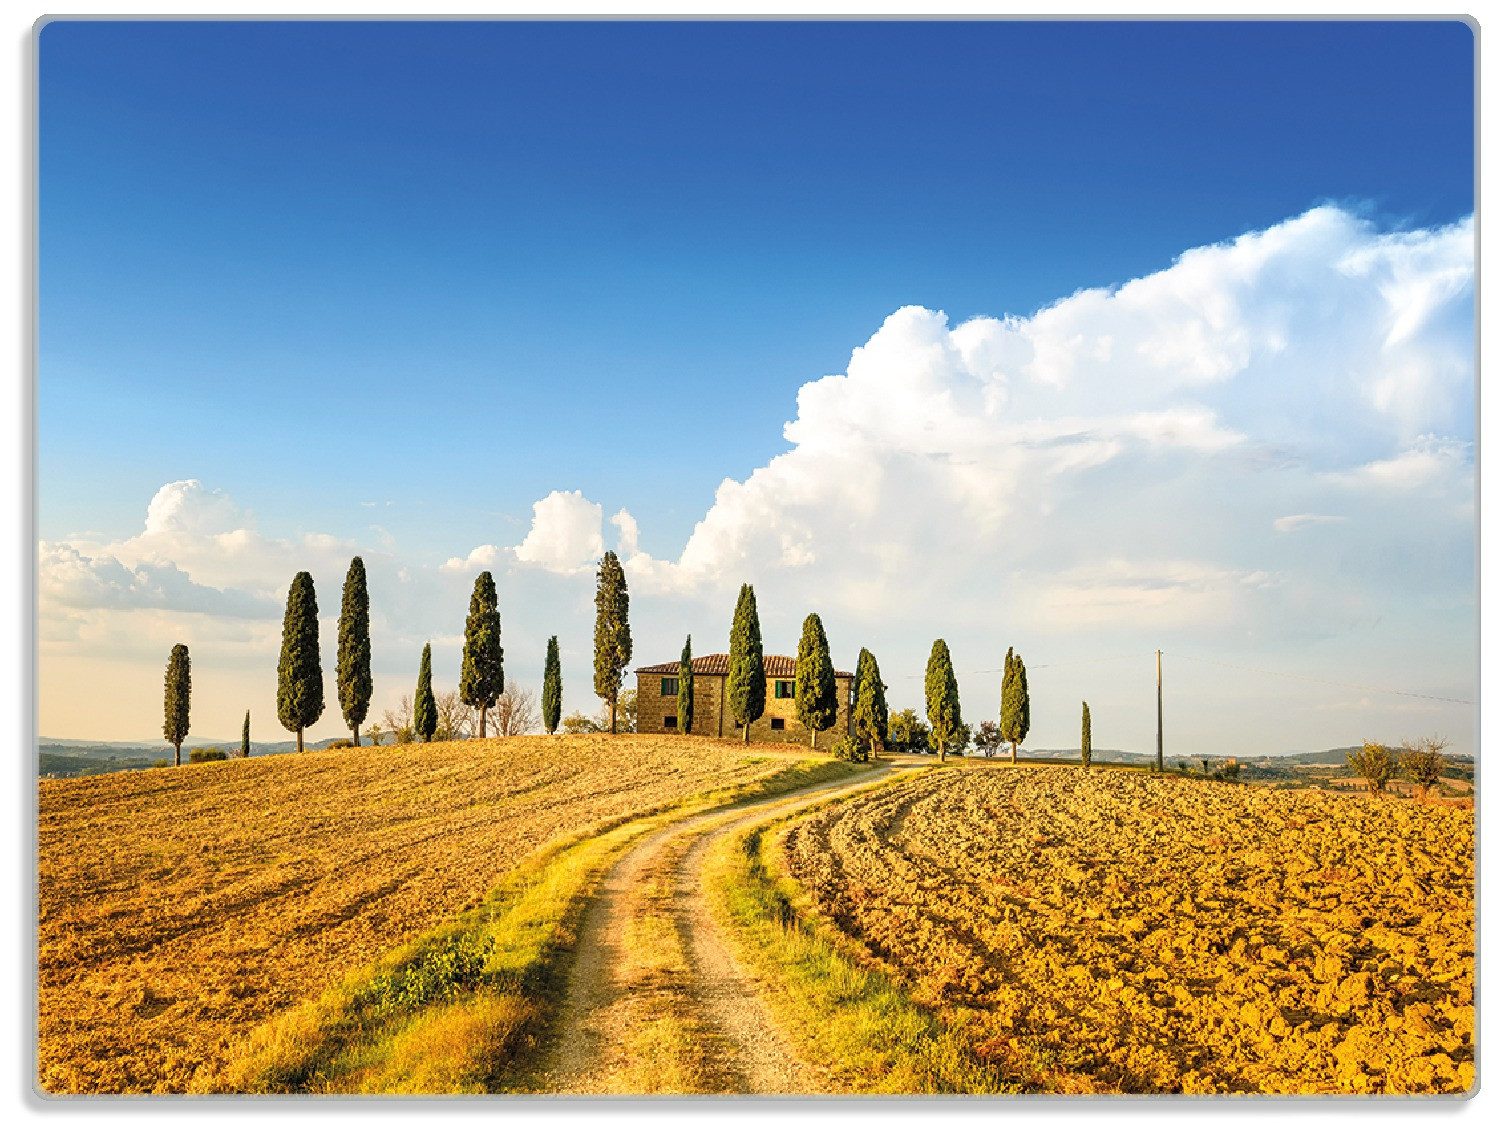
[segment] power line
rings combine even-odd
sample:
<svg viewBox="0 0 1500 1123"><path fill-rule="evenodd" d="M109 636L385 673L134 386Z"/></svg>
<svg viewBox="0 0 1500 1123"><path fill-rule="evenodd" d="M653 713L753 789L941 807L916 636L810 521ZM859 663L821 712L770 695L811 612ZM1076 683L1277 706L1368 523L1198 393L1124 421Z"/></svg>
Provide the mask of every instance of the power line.
<svg viewBox="0 0 1500 1123"><path fill-rule="evenodd" d="M1067 667L1134 660L1145 658L1147 654L1134 653L1125 655L1079 660L1073 660L1028 666L1027 671L1063 667ZM955 675L960 677L965 676L1003 673L1004 667L978 670L955 671ZM898 676L910 679L926 677L920 674Z"/></svg>
<svg viewBox="0 0 1500 1123"><path fill-rule="evenodd" d="M1226 662L1200 656L1164 651L1164 655L1231 669L1350 689L1460 705L1475 705L1473 701L1372 685L1355 683ZM1060 668L1145 659L1154 652L1141 653L1081 660L1071 660L1035 665L1027 670ZM982 669L955 672L958 677L1003 673L1003 668ZM899 676L908 679L923 678L921 674Z"/></svg>
<svg viewBox="0 0 1500 1123"><path fill-rule="evenodd" d="M1232 669L1268 675L1374 693L1380 693L1453 704L1474 705L1473 701L1370 685L1328 679L1290 672L1273 670L1225 662L1204 657L1171 652L1165 652L1177 658Z"/></svg>

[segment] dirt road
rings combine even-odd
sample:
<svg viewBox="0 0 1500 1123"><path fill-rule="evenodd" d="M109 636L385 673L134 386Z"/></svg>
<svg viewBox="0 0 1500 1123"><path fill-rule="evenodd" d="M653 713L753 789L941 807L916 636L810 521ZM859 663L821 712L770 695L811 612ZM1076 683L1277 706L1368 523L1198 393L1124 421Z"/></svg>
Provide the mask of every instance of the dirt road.
<svg viewBox="0 0 1500 1123"><path fill-rule="evenodd" d="M818 1073L801 1061L759 997L757 983L736 957L704 895L701 883L704 855L721 835L881 781L892 771L887 763L860 777L821 784L772 800L705 813L669 826L639 841L613 867L584 913L565 998L552 1043L529 1090L544 1094L624 1094L644 1092L760 1094L802 1094L826 1091Z"/></svg>

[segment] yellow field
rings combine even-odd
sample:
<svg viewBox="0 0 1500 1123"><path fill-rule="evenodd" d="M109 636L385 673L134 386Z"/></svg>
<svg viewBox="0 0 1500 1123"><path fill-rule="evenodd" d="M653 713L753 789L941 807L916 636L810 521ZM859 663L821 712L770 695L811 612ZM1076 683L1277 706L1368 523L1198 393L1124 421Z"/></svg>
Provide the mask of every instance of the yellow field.
<svg viewBox="0 0 1500 1123"><path fill-rule="evenodd" d="M928 1007L966 1032L974 1053L1039 1090L1209 1093L1462 1092L1473 1082L1474 817L1468 808L1308 791L1278 791L1112 770L1025 766L946 769L863 795L800 820L785 836L784 860L823 914Z"/></svg>
<svg viewBox="0 0 1500 1123"><path fill-rule="evenodd" d="M587 736L348 749L39 783L39 1080L48 1093L182 1091L196 1072L214 1072L227 1047L274 1013L320 991L345 972L474 903L508 871L549 840L709 790L775 773L796 758L757 744L751 756L736 743L648 736Z"/></svg>

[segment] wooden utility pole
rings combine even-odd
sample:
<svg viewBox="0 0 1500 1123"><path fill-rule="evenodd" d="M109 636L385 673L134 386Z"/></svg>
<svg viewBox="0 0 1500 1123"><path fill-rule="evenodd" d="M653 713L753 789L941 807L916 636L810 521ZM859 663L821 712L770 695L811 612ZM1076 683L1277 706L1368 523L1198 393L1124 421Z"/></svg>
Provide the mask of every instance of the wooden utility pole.
<svg viewBox="0 0 1500 1123"><path fill-rule="evenodd" d="M1163 752L1163 714L1162 691L1162 652L1159 648L1156 652L1157 702L1157 750L1156 769L1159 773L1164 771Z"/></svg>

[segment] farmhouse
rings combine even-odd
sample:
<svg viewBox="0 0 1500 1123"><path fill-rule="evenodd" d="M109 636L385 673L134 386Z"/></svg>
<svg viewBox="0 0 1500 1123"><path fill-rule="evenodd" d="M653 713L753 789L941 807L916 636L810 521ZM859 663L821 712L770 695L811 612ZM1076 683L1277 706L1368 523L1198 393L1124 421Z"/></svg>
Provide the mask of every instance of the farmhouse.
<svg viewBox="0 0 1500 1123"><path fill-rule="evenodd" d="M766 712L749 727L751 741L810 742L811 734L797 718L795 698L795 657L768 654L762 658L766 677ZM728 654L712 654L693 658L693 734L721 737L741 736L740 726L728 712L727 693L729 662ZM680 663L676 661L637 668L637 729L644 733L677 729L677 703ZM838 712L833 726L823 735L831 736L850 731L851 698L853 675L846 671L835 671Z"/></svg>

